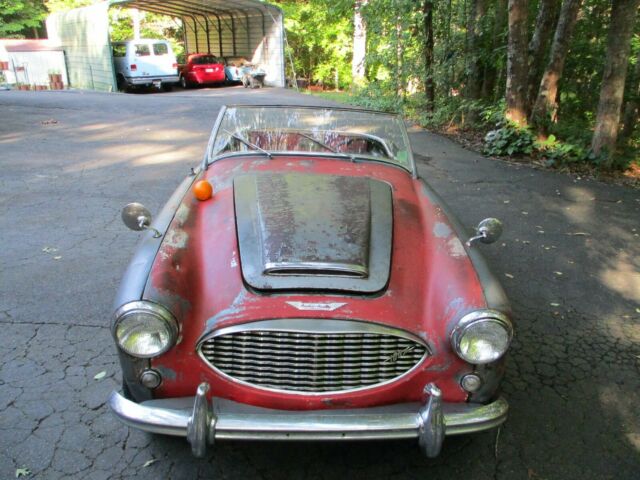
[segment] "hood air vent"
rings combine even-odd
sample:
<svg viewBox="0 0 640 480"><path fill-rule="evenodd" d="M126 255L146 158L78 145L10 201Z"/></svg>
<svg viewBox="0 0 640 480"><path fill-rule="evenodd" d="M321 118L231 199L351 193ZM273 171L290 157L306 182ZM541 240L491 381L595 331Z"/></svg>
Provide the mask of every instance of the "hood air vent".
<svg viewBox="0 0 640 480"><path fill-rule="evenodd" d="M245 280L255 289L286 289L343 290L370 293L382 290L387 283L389 275L392 228L392 208L391 189L387 184L367 178L342 176L291 173L287 174L260 174L237 177L234 181L236 216L242 270Z"/></svg>

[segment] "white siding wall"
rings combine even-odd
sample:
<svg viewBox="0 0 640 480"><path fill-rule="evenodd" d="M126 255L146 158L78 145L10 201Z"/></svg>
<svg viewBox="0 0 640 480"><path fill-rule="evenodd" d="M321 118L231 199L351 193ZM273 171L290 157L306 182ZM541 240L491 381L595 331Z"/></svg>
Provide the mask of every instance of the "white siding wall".
<svg viewBox="0 0 640 480"><path fill-rule="evenodd" d="M111 91L115 89L114 73L109 38L109 18L108 13L109 1L91 6L54 14L48 17L46 22L49 40L61 46L65 50L69 77L69 83L72 87L106 91Z"/></svg>
<svg viewBox="0 0 640 480"><path fill-rule="evenodd" d="M33 85L49 85L49 72L62 74L63 84L68 85L68 80L64 56L64 52L58 51L7 52L3 50L0 54L0 60L9 62L9 70L4 72L7 82L11 84L18 83Z"/></svg>

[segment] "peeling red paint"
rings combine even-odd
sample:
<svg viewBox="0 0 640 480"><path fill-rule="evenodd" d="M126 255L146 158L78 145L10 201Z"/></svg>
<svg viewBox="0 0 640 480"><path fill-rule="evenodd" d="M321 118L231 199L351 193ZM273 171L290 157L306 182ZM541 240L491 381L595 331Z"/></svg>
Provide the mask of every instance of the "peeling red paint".
<svg viewBox="0 0 640 480"><path fill-rule="evenodd" d="M155 394L160 397L191 396L201 381L210 382L212 395L258 406L287 409L322 409L343 406L362 407L421 400L425 384L434 380L442 390L445 401L465 401L467 395L460 387L457 379L472 368L452 352L449 342L450 325L465 313L485 306L483 293L475 271L461 244L452 248L452 239L458 240L451 225L440 209L425 196L420 182L398 168L380 164L347 162L325 158L297 160L291 157L275 157L270 160L247 158L226 159L213 164L199 177L216 185L216 194L211 201L198 202L191 191L186 195L161 247L151 272L144 297L167 306L181 323L182 341L167 353L151 362L155 368L177 372L175 379L165 378ZM242 278L235 226L232 180L234 176L246 172L269 172L292 171L352 176L365 176L387 182L393 187L394 230L390 280L386 292L378 296L293 293L258 294L246 288ZM296 395L265 391L237 384L215 373L201 360L196 351L197 340L212 329L259 320L278 318L328 318L365 320L404 329L418 335L427 342L434 354L419 368L399 381L372 389L335 395ZM300 310L288 302L345 302L346 306L332 311Z"/></svg>

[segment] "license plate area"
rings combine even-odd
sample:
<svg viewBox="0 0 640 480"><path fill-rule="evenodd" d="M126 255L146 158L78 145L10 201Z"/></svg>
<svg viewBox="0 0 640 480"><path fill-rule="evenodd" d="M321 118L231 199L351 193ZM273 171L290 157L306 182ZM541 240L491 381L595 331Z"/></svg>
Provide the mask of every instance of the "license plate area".
<svg viewBox="0 0 640 480"><path fill-rule="evenodd" d="M212 68L206 68L205 71L207 73L213 73L214 71L214 69Z"/></svg>

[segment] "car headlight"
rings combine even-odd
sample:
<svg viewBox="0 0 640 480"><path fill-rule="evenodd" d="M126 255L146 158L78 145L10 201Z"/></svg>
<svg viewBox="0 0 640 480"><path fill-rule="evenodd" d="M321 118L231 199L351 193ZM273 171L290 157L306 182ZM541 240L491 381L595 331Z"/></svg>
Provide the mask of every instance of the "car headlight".
<svg viewBox="0 0 640 480"><path fill-rule="evenodd" d="M505 354L510 344L513 332L512 325L507 316L499 312L491 310L481 310L472 312L461 319L453 330L451 337L452 346L456 353L464 360L473 364L486 364L499 359Z"/></svg>
<svg viewBox="0 0 640 480"><path fill-rule="evenodd" d="M125 353L138 358L151 358L163 354L175 344L178 332L178 326L173 316L166 308L154 303L143 301L136 301L124 305L115 312L114 336L117 344Z"/></svg>

